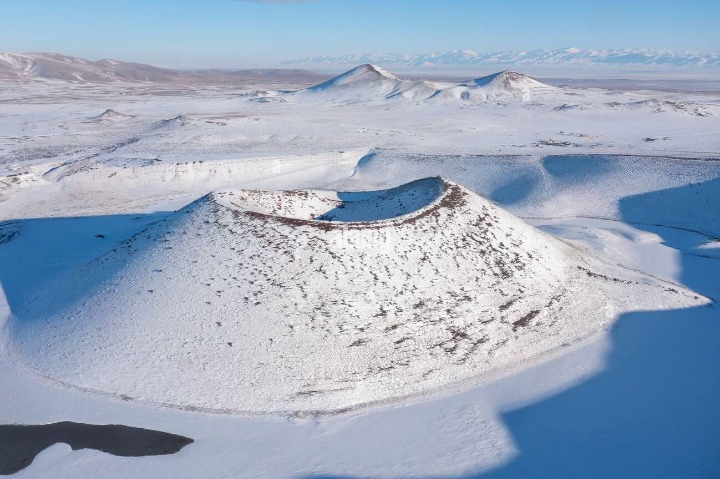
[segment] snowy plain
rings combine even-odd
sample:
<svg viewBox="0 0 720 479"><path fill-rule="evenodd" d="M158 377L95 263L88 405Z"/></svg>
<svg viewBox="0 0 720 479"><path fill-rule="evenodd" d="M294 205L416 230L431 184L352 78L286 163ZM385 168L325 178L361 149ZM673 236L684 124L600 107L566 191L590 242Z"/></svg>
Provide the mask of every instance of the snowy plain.
<svg viewBox="0 0 720 479"><path fill-rule="evenodd" d="M493 78L459 84L403 80L385 71L366 67L319 88L298 93L258 88L242 91L220 87L188 89L156 84L78 84L48 81L3 83L0 100L0 279L5 295L0 361L0 421L33 424L67 420L92 423L119 423L185 435L196 441L175 455L149 458L121 458L59 444L48 449L16 477L398 477L715 477L720 471L720 315L714 301L720 296L720 98L706 92L547 88L522 78L492 84ZM610 312L610 322L597 333L539 357L478 376L474 381L339 414L283 414L252 416L171 409L66 387L31 370L10 324L25 303L189 203L217 189L361 191L393 187L435 175L450 179L596 260L688 290L712 302L669 309L646 307Z"/></svg>

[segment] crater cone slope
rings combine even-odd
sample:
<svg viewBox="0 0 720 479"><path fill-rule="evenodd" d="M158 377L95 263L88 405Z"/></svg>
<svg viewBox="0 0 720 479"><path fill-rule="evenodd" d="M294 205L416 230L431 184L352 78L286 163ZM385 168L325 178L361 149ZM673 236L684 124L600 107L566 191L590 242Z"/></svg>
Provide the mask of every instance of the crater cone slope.
<svg viewBox="0 0 720 479"><path fill-rule="evenodd" d="M32 301L13 318L11 331L17 350L31 367L66 384L148 402L203 410L253 412L332 411L427 392L523 361L600 330L625 309L677 307L702 301L689 292L586 256L452 182L433 177L384 191L363 193L220 191L201 198L90 263Z"/></svg>
<svg viewBox="0 0 720 479"><path fill-rule="evenodd" d="M443 87L442 83L419 80L405 80L375 65L365 64L352 69L325 82L296 92L300 97L308 98L308 94L314 95L319 94L327 101L348 101L352 103L356 101L368 101L390 99L424 100L432 96L438 89Z"/></svg>

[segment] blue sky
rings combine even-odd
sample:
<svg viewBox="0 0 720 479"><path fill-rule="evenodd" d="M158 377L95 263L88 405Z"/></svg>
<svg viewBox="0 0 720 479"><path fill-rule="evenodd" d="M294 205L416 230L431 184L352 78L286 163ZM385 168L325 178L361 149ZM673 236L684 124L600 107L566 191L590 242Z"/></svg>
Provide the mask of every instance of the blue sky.
<svg viewBox="0 0 720 479"><path fill-rule="evenodd" d="M303 1L179 0L0 0L0 52L54 51L91 59L111 58L144 62L173 67L269 67L287 59L325 54L397 52L415 54L466 48L481 51L572 47L597 49L616 48L643 48L706 51L720 51L720 0L653 1L611 0L592 1L524 0L325 0Z"/></svg>

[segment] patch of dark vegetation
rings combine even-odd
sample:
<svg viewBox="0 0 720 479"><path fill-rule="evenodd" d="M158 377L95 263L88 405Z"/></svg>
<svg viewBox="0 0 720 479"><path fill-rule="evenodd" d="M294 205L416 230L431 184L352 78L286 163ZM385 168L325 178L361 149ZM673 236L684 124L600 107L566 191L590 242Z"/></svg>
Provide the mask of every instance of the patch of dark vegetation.
<svg viewBox="0 0 720 479"><path fill-rule="evenodd" d="M439 348L447 355L461 355L459 359L454 363L458 364L463 364L474 354L480 345L488 341L487 336L477 337L473 337L466 329L451 326L446 329L451 337L430 347L435 348Z"/></svg>
<svg viewBox="0 0 720 479"><path fill-rule="evenodd" d="M309 390L307 391L300 391L296 393L296 395L301 397L306 396L312 396L316 394L320 394L324 392L320 390Z"/></svg>
<svg viewBox="0 0 720 479"><path fill-rule="evenodd" d="M510 307L516 302L518 298L515 298L511 300L500 306L499 307L498 309L501 311L505 311L506 310Z"/></svg>
<svg viewBox="0 0 720 479"><path fill-rule="evenodd" d="M574 143L566 141L557 140L550 138L552 139L542 140L536 143L537 146L548 146L569 147L571 146L576 147L582 146L581 145Z"/></svg>
<svg viewBox="0 0 720 479"><path fill-rule="evenodd" d="M517 330L518 327L526 327L532 319L536 317L540 312L540 310L532 310L524 316L513 323L513 331Z"/></svg>
<svg viewBox="0 0 720 479"><path fill-rule="evenodd" d="M58 443L67 443L73 450L84 449L92 449L124 457L136 457L174 454L193 441L192 439L179 435L153 430L122 425L97 425L69 422L60 422L46 425L0 425L0 475L9 475L14 474L29 466L37 455L46 448Z"/></svg>
<svg viewBox="0 0 720 479"><path fill-rule="evenodd" d="M307 397L314 396L320 394L329 394L337 392L344 391L352 388L350 387L344 387L340 388L320 389L311 390L299 391L294 396L301 397ZM302 414L302 412L298 412L295 414Z"/></svg>
<svg viewBox="0 0 720 479"><path fill-rule="evenodd" d="M585 272L589 278L590 277L597 278L616 283L629 284L640 284L634 281L624 280L617 278L611 277L590 271L589 269L579 266L577 266L578 269Z"/></svg>
<svg viewBox="0 0 720 479"><path fill-rule="evenodd" d="M0 244L7 243L15 237L20 233L20 223L15 221L0 223Z"/></svg>

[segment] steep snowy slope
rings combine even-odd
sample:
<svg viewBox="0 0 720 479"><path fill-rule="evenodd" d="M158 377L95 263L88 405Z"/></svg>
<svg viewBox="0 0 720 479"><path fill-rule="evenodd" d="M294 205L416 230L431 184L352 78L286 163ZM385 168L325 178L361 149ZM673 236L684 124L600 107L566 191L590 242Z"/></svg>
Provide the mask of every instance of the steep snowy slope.
<svg viewBox="0 0 720 479"><path fill-rule="evenodd" d="M621 310L678 307L704 301L685 290L580 255L575 249L545 234L452 182L431 177L381 192L334 193L311 191L264 192L227 190L205 196L84 267L14 311L10 332L23 361L43 374L70 385L142 401L196 409L256 412L329 411L431 391L533 358L607 327Z"/></svg>

